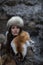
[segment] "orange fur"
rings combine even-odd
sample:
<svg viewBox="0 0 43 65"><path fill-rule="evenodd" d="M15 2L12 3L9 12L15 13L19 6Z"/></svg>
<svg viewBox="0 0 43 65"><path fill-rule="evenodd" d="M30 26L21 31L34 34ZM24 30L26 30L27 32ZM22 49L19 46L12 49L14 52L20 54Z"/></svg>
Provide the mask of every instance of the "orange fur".
<svg viewBox="0 0 43 65"><path fill-rule="evenodd" d="M22 31L20 35L19 35L13 39L14 41L14 43L16 46L17 51L21 53L23 49L23 47L22 49L23 44L27 44L25 42L28 40L30 40L30 37L28 33L24 31Z"/></svg>

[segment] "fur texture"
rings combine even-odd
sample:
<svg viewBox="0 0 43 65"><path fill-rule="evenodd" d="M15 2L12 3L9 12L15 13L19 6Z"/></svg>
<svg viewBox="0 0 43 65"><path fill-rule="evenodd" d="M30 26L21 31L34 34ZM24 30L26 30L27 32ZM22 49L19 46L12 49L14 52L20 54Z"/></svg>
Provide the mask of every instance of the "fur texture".
<svg viewBox="0 0 43 65"><path fill-rule="evenodd" d="M17 16L14 16L10 18L7 23L7 27L10 28L10 26L15 25L22 27L24 24L23 19L21 17Z"/></svg>
<svg viewBox="0 0 43 65"><path fill-rule="evenodd" d="M27 50L28 45L30 47L31 46L30 42L33 43L34 43L31 39L29 34L27 32L23 31L22 30L21 34L14 38L11 43L11 46L15 54L20 53L22 54L23 58L26 56Z"/></svg>

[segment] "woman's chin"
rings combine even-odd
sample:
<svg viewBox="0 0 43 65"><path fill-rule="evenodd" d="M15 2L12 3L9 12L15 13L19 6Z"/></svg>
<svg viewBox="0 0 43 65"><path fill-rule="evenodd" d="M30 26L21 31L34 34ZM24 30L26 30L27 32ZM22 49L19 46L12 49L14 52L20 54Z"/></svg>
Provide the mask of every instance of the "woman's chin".
<svg viewBox="0 0 43 65"><path fill-rule="evenodd" d="M19 34L14 34L14 36L17 36Z"/></svg>
<svg viewBox="0 0 43 65"><path fill-rule="evenodd" d="M12 33L13 36L17 36L19 34L15 33Z"/></svg>

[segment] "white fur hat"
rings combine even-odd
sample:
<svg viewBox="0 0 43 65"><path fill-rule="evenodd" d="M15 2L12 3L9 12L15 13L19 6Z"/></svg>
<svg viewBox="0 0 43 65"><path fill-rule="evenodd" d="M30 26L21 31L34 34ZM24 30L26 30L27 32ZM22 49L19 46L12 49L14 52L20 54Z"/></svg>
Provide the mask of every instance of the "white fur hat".
<svg viewBox="0 0 43 65"><path fill-rule="evenodd" d="M10 18L7 23L7 27L10 28L10 26L15 25L22 27L24 26L24 23L22 18L18 16L14 16Z"/></svg>

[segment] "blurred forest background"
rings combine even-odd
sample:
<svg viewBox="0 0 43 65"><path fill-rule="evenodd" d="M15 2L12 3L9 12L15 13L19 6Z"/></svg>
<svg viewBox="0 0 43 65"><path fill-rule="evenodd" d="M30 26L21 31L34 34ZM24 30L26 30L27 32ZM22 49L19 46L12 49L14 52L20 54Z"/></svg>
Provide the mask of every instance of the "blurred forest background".
<svg viewBox="0 0 43 65"><path fill-rule="evenodd" d="M6 30L8 29L6 28L6 24L9 18L11 18L12 16L16 16L16 15L22 17L24 21L24 23L25 25L23 29L30 33L31 38L33 39L35 42L34 46L35 46L35 51L33 55L34 55L34 58L31 58L30 59L29 58L24 63L19 63L18 65L20 64L20 65L36 65L37 64L37 65L43 65L43 0L0 0L0 43L1 43L1 37L3 37L4 38L3 33L5 35ZM1 55L3 57L4 60L7 57L8 59L5 65L16 65L13 59L12 60L10 60L11 58L8 58L8 56L6 56L6 54L5 54L5 49L2 48L2 50L0 49L0 64L2 65L5 62L2 60ZM2 40L2 42L4 41ZM1 47L1 45L0 46ZM27 56L28 57L28 55ZM8 62L10 62L8 63ZM33 57L33 56L32 56ZM9 61L8 61L9 60Z"/></svg>

